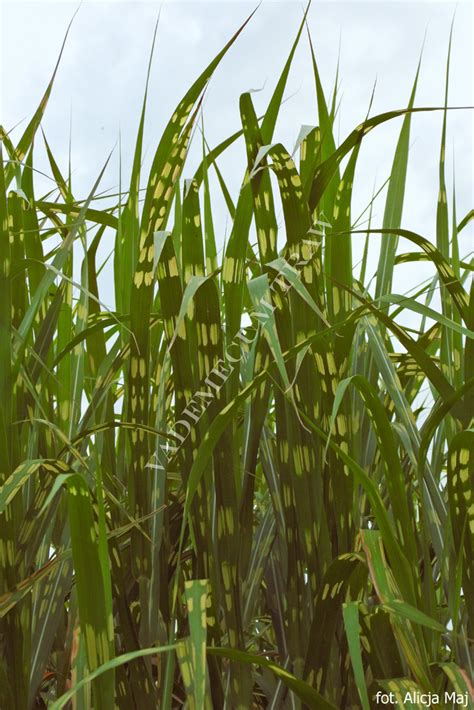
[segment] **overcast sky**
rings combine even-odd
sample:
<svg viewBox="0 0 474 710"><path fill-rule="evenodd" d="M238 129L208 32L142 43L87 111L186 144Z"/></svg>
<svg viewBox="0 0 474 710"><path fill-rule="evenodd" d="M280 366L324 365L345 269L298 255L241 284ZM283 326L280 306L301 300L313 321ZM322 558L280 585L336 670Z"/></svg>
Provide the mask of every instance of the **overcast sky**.
<svg viewBox="0 0 474 710"><path fill-rule="evenodd" d="M121 132L123 182L128 184L128 171L134 146L153 28L160 6L161 15L149 94L145 144L148 157L152 154L168 117L189 85L253 9L256 3L236 2L82 2L73 23L43 125L54 154L66 172L71 114L73 187L77 199L86 196L108 154ZM425 33L426 37L416 106L441 106L443 101L445 68L450 24L456 10L451 70L449 105L473 105L472 6L470 2L316 2L310 10L309 23L327 96L332 91L340 43L340 107L337 131L340 140L365 117L373 86L377 82L371 115L407 105ZM219 67L205 99L204 116L207 138L211 147L240 126L238 95L250 89L264 88L253 96L258 112L265 108L295 36L303 11L302 2L265 1ZM1 122L8 130L20 120L24 122L12 135L15 139L36 107L53 69L67 25L78 3L74 2L3 2L1 6ZM440 135L442 113L414 115L412 123L411 152L403 225L434 240ZM317 123L312 71L307 40L303 38L295 60L275 138L292 150L302 124ZM368 203L375 185L380 185L388 176L400 125L399 119L370 133L364 140L355 181L353 217ZM451 187L455 162L458 217L462 217L472 206L473 125L471 111L452 111L448 118L447 179ZM240 141L220 163L235 199L245 166L245 149ZM117 147L101 188L118 186L118 152ZM215 198L220 243L226 230L225 210L219 197ZM419 266L404 268L405 278L415 279L424 274ZM374 224L382 225L383 199L376 206ZM190 176L201 146L197 145L184 176ZM37 167L46 166L38 154ZM46 191L47 182L38 185Z"/></svg>

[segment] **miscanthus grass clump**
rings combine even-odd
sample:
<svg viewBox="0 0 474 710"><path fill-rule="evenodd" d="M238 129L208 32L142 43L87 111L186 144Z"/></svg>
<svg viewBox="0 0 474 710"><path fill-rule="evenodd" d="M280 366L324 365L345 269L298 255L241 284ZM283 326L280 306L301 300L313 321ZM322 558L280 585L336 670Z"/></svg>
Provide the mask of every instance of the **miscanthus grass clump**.
<svg viewBox="0 0 474 710"><path fill-rule="evenodd" d="M0 707L7 710L48 707L149 709L162 708L374 708L390 693L402 707L420 707L413 699L433 694L464 699L471 708L474 630L473 369L474 304L468 281L472 267L457 238L473 214L457 220L454 194L446 189L444 158L448 106L415 108L417 73L408 107L363 120L338 146L334 138L337 92L326 101L311 43L308 66L314 74L319 124L302 132L294 152L278 142L275 130L295 49L306 32L304 19L265 112L258 116L250 92L239 97L241 129L213 148L203 139L202 161L190 180L183 179L190 143L200 141L201 103L208 82L245 26L241 27L180 100L158 142L148 175L141 174L145 99L128 190L106 203L96 199L103 170L86 198L75 195L40 130L55 76L20 139L2 128L0 271ZM401 226L412 114L432 110L442 114L436 234L418 234ZM351 209L354 175L366 132L400 117L400 134L387 187L383 220L356 229ZM393 270L421 261L430 267L431 278L409 294L393 294ZM241 137L242 188L232 196L219 169L220 157ZM224 197L231 228L222 256L216 240L211 186L215 184ZM104 238L113 244L114 308L105 308L99 246ZM45 149L55 187L48 195L36 194L35 154ZM364 241L362 264L352 263L353 240ZM380 258L375 281L368 272L372 253Z"/></svg>

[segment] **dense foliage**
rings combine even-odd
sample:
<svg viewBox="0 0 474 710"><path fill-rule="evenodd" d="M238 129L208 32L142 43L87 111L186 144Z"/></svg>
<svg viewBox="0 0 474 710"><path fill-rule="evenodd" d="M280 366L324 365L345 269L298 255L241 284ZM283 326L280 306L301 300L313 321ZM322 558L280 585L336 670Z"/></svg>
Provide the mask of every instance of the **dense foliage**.
<svg viewBox="0 0 474 710"><path fill-rule="evenodd" d="M458 233L468 225L472 212L457 224L454 196L446 192L444 162L447 109L415 108L416 76L408 108L368 118L337 147L333 134L337 95L326 101L312 47L309 51L318 107L318 126L303 131L293 154L276 140L275 128L294 52L305 29L304 21L263 117L257 117L250 93L240 96L241 130L211 150L204 139L202 162L191 181L181 179L191 140L199 141L201 100L211 76L245 25L197 79L176 108L158 144L144 190L141 172L145 98L128 192L105 206L96 197L102 172L87 198L78 200L39 129L55 76L34 116L16 144L2 128L3 155L0 174L0 608L1 622L0 706L6 710L73 705L77 708L220 708L377 708L381 692L394 693L402 707L422 708L421 693L438 693L441 698L472 697L474 654L473 368L474 299L466 284L472 267L459 252ZM421 235L401 228L412 111L440 110L444 118L441 142L436 235ZM387 189L383 224L368 225L356 236L351 213L352 187L360 148L367 131L401 116L401 130ZM209 171L216 171L232 227L222 258L216 245ZM429 262L433 276L414 293L392 293L394 271L416 261ZM219 157L241 137L243 178L239 194L231 196L219 168ZM103 306L105 282L96 256L102 239L114 240L115 310ZM55 189L43 197L35 193L34 152L45 146ZM366 240L362 265L353 265L352 239ZM379 252L377 275L369 289L367 257ZM406 326L408 312L419 315L417 329ZM73 281L74 264L80 263L80 283ZM400 254L399 238L412 249Z"/></svg>

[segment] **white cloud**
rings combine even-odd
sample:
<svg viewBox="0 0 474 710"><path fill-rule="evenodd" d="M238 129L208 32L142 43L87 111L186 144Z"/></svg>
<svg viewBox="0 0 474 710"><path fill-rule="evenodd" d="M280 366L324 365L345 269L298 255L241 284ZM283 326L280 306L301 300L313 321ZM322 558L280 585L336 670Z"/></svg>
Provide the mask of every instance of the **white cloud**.
<svg viewBox="0 0 474 710"><path fill-rule="evenodd" d="M82 4L72 26L44 124L45 131L63 170L67 167L70 112L73 116L72 145L75 193L85 197L121 130L124 181L127 185L141 103L154 23L161 5L161 16L149 96L145 143L149 160L165 124L186 89L253 9L256 3L230 2L86 2ZM341 38L341 104L339 129L341 139L365 117L375 78L377 82L372 114L407 105L425 31L426 39L416 105L442 105L448 34L454 8L452 2L353 2L313 2L309 20L327 96L332 88ZM264 86L262 91L253 95L258 112L265 108L302 18L302 2L264 2L218 69L205 100L205 125L211 146L240 127L238 97L244 90ZM24 2L2 3L2 63L1 122L8 128L34 112L51 73L69 20L76 6L76 2ZM436 208L439 146L442 114L414 115L404 225L433 238ZM275 137L292 149L301 125L317 122L311 62L307 42L303 37L295 59L284 104ZM378 185L388 176L400 125L398 120L371 133L364 141L355 183L354 215L370 200L375 178ZM452 152L456 150L456 182L459 217L472 207L472 116L468 111L448 114L448 185L452 179ZM472 6L466 2L457 5L452 59L450 105L472 105ZM221 165L232 192L238 191L245 164L245 151L241 143L222 158ZM117 149L103 186L118 185L118 153ZM223 203L216 197L219 236L222 242L226 225ZM186 176L199 157L200 147L196 144ZM381 222L383 203L378 204L375 221Z"/></svg>

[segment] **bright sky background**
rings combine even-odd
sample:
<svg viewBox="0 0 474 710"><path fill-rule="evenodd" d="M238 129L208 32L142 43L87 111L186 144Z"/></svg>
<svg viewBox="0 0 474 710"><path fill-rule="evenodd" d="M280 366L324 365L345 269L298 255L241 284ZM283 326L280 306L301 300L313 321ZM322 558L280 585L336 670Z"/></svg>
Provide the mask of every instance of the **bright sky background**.
<svg viewBox="0 0 474 710"><path fill-rule="evenodd" d="M145 138L146 157L150 159L165 124L187 88L257 4L244 2L125 2L111 0L107 2L83 2L72 25L43 127L60 167L67 172L69 134L72 115L73 190L77 198L85 198L107 156L121 133L123 184L127 185L140 111L153 28L160 6L161 15L150 87ZM314 2L308 17L327 97L332 91L340 43L340 106L338 128L340 141L365 117L373 86L377 82L371 115L407 105L425 33L426 37L416 106L439 106L443 105L445 68L450 24L455 11L449 102L451 106L473 105L472 3L468 2ZM264 0L254 17L218 69L205 99L204 116L207 138L211 147L240 127L238 95L250 89L264 88L253 96L258 112L265 108L295 36L303 11L303 3ZM12 135L17 140L39 101L53 69L67 25L78 3L2 1L1 40L2 75L0 121L8 129L23 121ZM435 241L435 224L442 112L416 115L412 119L411 151L403 225ZM312 71L308 43L303 37L294 63L275 137L292 151L301 125L317 123ZM454 157L458 220L473 206L473 112L455 110L448 115L447 182L451 191ZM355 181L353 218L366 206L374 189L388 177L401 122L397 120L373 131L364 140ZM244 145L241 141L219 162L235 201L246 162ZM401 292L432 272L429 266L403 266L404 282L396 285ZM117 146L101 189L119 188L119 152ZM213 204L217 212L219 244L223 243L227 228L225 208L217 196ZM185 177L190 177L200 155L200 143L197 139ZM384 200L378 200L374 213L374 226L381 226ZM36 167L46 168L40 139ZM464 233L464 252L470 248L468 232ZM38 181L38 189L51 189L46 181ZM378 249L370 262L376 267ZM113 246L104 244L104 254Z"/></svg>

